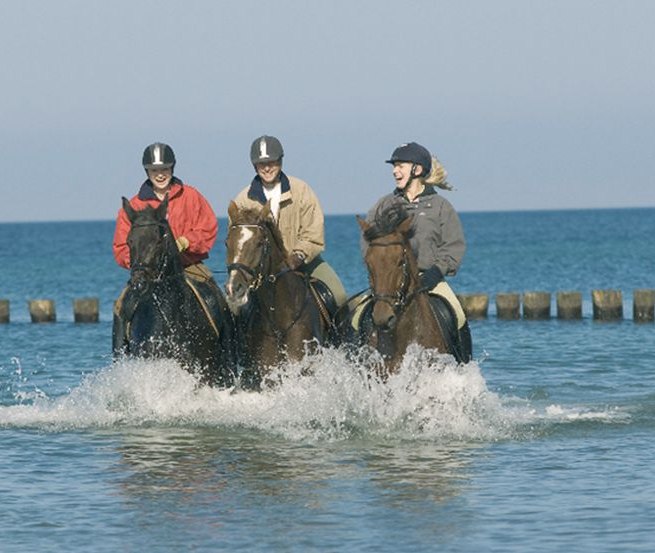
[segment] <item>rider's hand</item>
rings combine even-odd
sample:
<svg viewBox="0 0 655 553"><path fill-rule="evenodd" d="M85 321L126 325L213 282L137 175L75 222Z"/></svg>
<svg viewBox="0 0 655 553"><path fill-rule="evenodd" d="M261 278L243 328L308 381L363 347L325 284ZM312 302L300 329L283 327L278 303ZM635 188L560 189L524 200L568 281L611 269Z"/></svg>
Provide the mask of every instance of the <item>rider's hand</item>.
<svg viewBox="0 0 655 553"><path fill-rule="evenodd" d="M176 244L179 251L182 252L188 249L189 247L189 241L186 237L182 236L179 236L176 240Z"/></svg>
<svg viewBox="0 0 655 553"><path fill-rule="evenodd" d="M305 257L302 252L294 251L289 255L287 259L287 263L292 270L296 270L304 263Z"/></svg>

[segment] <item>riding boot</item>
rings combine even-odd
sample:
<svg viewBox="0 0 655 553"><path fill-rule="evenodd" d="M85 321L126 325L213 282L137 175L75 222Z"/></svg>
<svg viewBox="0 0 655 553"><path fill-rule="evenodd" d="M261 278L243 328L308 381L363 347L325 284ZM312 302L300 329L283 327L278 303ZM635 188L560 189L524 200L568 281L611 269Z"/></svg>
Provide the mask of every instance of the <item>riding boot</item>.
<svg viewBox="0 0 655 553"><path fill-rule="evenodd" d="M461 358L463 363L467 363L472 360L472 341L469 324L467 320L464 325L459 329L458 334L458 342L460 353Z"/></svg>
<svg viewBox="0 0 655 553"><path fill-rule="evenodd" d="M122 318L114 312L113 316L112 335L112 354L115 359L125 354L127 349L125 324Z"/></svg>

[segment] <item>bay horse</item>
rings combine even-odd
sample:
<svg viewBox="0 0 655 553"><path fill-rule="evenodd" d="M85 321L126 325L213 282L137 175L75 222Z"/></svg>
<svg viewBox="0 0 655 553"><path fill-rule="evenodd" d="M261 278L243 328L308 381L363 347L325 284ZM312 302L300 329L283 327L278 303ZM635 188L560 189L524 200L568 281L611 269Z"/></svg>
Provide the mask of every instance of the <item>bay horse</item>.
<svg viewBox="0 0 655 553"><path fill-rule="evenodd" d="M301 271L290 269L287 263L287 255L282 236L274 220L269 202L261 209L240 209L235 202L231 202L228 209L230 224L226 240L228 277L225 286L227 303L237 318L242 365L241 383L246 387L259 389L263 380L273 367L284 361L299 360L318 345L326 343L329 333L329 317L317 300L311 284L309 275Z"/></svg>
<svg viewBox="0 0 655 553"><path fill-rule="evenodd" d="M412 234L412 219L403 209L394 206L380 215L373 224L357 217L367 245L364 260L368 270L371 292L372 308L371 312L372 326L366 338L367 342L381 353L384 361L380 376L384 378L397 371L409 344L415 343L427 349L434 349L442 353L451 353L459 361L468 361L470 357L470 343L461 348L450 308L441 297L429 294L429 290L421 285L417 260L409 241Z"/></svg>
<svg viewBox="0 0 655 553"><path fill-rule="evenodd" d="M149 207L136 211L124 197L123 207L132 225L127 238L130 254L130 277L121 299L119 312L115 315L112 335L114 356L125 355L132 357L174 359L184 368L199 375L202 383L220 386L230 386L233 381L233 372L236 366L233 338L233 322L220 288L213 284L187 281L181 258L167 219L168 197L156 208Z"/></svg>

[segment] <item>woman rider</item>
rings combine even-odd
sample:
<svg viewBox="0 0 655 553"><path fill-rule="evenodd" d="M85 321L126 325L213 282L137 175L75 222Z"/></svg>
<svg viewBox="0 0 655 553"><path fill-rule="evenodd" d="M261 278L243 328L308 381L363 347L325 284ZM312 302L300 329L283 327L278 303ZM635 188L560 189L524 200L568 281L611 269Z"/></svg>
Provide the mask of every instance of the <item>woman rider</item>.
<svg viewBox="0 0 655 553"><path fill-rule="evenodd" d="M446 171L426 148L415 142L399 145L386 162L393 165L392 172L396 187L393 192L382 197L368 212L367 221L371 223L392 205L401 205L413 218L410 244L417 258L422 286L447 301L455 317L449 317L458 361L468 362L471 358L471 337L463 308L444 277L455 275L461 263L466 247L462 226L458 215L448 200L438 194L435 188L452 189L446 181ZM362 239L362 249L367 246Z"/></svg>

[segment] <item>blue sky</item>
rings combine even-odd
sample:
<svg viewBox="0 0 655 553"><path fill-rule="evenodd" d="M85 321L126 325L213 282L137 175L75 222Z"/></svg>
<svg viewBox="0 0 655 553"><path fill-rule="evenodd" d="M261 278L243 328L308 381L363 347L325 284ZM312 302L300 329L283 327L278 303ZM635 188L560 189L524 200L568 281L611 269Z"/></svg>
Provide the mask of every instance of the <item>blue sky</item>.
<svg viewBox="0 0 655 553"><path fill-rule="evenodd" d="M253 1L89 0L4 0L0 5L0 71L0 150L4 169L0 221L114 219L122 195L133 196L145 176L140 164L143 147L156 140L171 143L179 159L175 174L204 192L219 216L225 216L228 202L254 175L248 158L251 140L264 133L279 136L286 150L284 170L311 183L327 213L361 213L393 186L386 160L396 145L414 139L439 155L457 190L444 193L459 211L655 206L654 171L655 123L655 1L529 0L462 1L304 0Z"/></svg>

